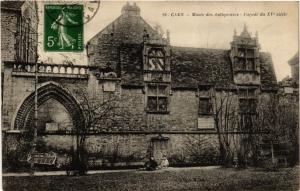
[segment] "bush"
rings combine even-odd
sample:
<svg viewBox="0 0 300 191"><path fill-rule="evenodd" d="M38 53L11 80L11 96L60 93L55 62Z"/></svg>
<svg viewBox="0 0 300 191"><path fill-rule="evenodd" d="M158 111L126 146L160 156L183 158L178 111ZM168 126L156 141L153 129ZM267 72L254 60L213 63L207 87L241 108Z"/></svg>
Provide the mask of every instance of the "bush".
<svg viewBox="0 0 300 191"><path fill-rule="evenodd" d="M13 151L9 151L6 156L6 160L4 161L3 162L3 166L7 168L8 171L14 171L12 172L22 171L26 171L30 169L30 164L26 162L27 156L28 155L25 155L23 156L22 152ZM21 159L23 159L26 161L21 161Z"/></svg>

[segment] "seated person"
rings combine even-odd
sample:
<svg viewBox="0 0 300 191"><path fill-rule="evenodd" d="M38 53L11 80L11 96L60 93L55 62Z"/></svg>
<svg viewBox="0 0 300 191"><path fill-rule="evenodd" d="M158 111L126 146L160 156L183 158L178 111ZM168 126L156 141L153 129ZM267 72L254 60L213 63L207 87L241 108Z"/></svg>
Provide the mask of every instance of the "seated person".
<svg viewBox="0 0 300 191"><path fill-rule="evenodd" d="M149 171L153 171L156 170L157 166L158 168L158 165L153 156L152 156L149 161L146 162L144 166L145 166L145 169Z"/></svg>
<svg viewBox="0 0 300 191"><path fill-rule="evenodd" d="M163 155L162 162L161 160L160 168L167 168L169 166L169 162L166 156L167 155Z"/></svg>

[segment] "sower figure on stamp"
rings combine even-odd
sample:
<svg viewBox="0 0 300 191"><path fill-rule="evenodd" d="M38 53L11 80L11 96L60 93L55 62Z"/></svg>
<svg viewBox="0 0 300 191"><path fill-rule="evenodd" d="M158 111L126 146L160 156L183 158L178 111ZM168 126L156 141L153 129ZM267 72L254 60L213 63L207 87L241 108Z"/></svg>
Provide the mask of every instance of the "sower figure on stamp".
<svg viewBox="0 0 300 191"><path fill-rule="evenodd" d="M60 47L60 49L64 49L65 47L69 47L71 46L73 50L74 48L74 44L76 41L77 40L67 34L66 30L66 26L67 22L69 22L73 24L78 24L78 22L72 20L69 15L71 13L67 13L65 10L65 7L64 7L56 20L52 23L51 28L51 29L56 30L58 30L58 35L59 41L58 39L58 44Z"/></svg>

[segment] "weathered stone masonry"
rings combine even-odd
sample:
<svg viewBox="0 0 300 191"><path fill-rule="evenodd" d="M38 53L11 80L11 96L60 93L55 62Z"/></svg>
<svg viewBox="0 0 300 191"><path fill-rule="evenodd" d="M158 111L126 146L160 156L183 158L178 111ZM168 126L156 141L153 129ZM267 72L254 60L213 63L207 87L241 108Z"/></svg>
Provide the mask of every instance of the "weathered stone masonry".
<svg viewBox="0 0 300 191"><path fill-rule="evenodd" d="M40 64L39 69L40 104L51 104L51 98L57 101L65 107L74 122L72 112L80 109L76 104L76 95L73 90L80 89L87 90L92 96L100 98L109 93L119 96L121 99L120 103L131 116L129 120L120 122L118 126L107 127L101 123L98 130L90 133L86 146L95 158L100 159L105 155L110 155L117 149L120 159L125 160L140 161L145 160L147 156L153 155L159 159L164 154L174 161L184 161L183 157L192 158L189 148L199 141L202 145L201 155L206 156L209 152L215 159L218 151L218 143L213 118L213 113L210 108L211 101L211 92L217 91L217 95L224 90L234 90L237 107L239 103L239 92L247 92L258 99L260 95L269 93L276 90L277 83L270 54L259 52L258 36L252 38L245 27L240 36L234 34L231 50L221 50L170 46L169 34L166 39L144 21L140 14L140 7L128 4L123 7L121 16L114 21L91 39L87 45L87 53L89 66L74 66L50 64ZM4 67L2 73L4 81L3 85L2 128L8 132L14 130L24 130L32 125L32 95L34 91L34 63L20 62L14 59L8 59L3 53ZM70 133L49 132L44 131L41 137L49 148L58 151L67 151L73 143ZM61 126L53 118L51 122L40 123ZM50 118L48 113L44 110L43 116ZM66 117L65 110L58 111ZM207 161L197 161L201 163L210 163ZM1 38L13 38L7 36ZM15 54L12 49L11 55Z"/></svg>

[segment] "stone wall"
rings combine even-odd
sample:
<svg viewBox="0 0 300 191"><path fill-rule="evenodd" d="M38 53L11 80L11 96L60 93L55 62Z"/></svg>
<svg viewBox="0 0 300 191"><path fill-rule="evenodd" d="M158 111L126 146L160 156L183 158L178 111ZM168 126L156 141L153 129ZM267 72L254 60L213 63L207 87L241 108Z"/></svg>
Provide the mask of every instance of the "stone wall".
<svg viewBox="0 0 300 191"><path fill-rule="evenodd" d="M52 98L51 98L41 105L38 109L38 118L37 125L38 131L55 131L70 130L70 132L73 128L73 125L72 120L70 115L64 106L56 100Z"/></svg>
<svg viewBox="0 0 300 191"><path fill-rule="evenodd" d="M122 86L119 80L114 81L116 88L115 92L104 92L103 85L106 79L98 79L91 73L88 79L77 79L65 78L62 80L59 78L43 77L38 80L42 84L48 82L57 83L68 91L73 96L77 99L75 90L88 91L92 97L104 101L106 96L114 94L120 99L119 104L125 113L129 114L130 118L126 120L121 119L118 124L107 126L100 124L100 131L89 134L86 144L91 157L97 160L116 160L122 162L128 160L136 162L140 162L146 160L153 150L151 143L152 138L158 137L160 132L163 137L168 138L167 150L162 151L174 164L198 162L202 164L217 164L218 148L218 141L215 129L198 129L198 118L199 98L207 93L203 92L199 96L196 90L191 90L173 89L169 96L169 113L163 114L151 114L146 111L146 104L147 94L142 87L132 86L134 87ZM18 107L26 97L34 91L34 78L28 78L20 76L11 76L11 69L7 68L5 71L5 78L7 82L4 87L5 100L3 117L4 129L10 129L13 119ZM75 141L70 134L47 133L39 136L42 141L46 149L63 154L68 152ZM9 140L5 141L7 146L6 150L15 149L16 138L15 141L12 134ZM233 106L237 106L237 96L233 95ZM221 94L217 93L215 98L220 99ZM270 95L265 92L264 96Z"/></svg>
<svg viewBox="0 0 300 191"><path fill-rule="evenodd" d="M20 18L20 13L15 11L5 10L1 10L1 56L1 60L4 61L13 61L15 58L15 48L16 40L15 36L17 31L18 21L19 16Z"/></svg>
<svg viewBox="0 0 300 191"><path fill-rule="evenodd" d="M117 126L119 127L101 125L107 131L159 131L165 132L172 131L182 131L186 132L191 131L206 131L198 129L198 123L199 97L196 90L172 90L172 93L167 95L168 97L168 113L162 114L148 113L146 109L147 99L147 93L145 92L143 87L123 87L119 81L114 81L116 89L114 92L104 92L103 85L107 82L104 80L97 80L95 76L91 74L89 80L85 79L74 79L64 78L63 80L60 78L43 77L39 78L39 85L49 82L57 83L70 93L69 94L77 99L79 99L74 91L77 90L85 91L100 102L104 100L107 95L114 94L118 99L118 104L122 110L129 118L125 120L121 118ZM34 92L34 77L11 76L11 69L7 68L6 67L4 77L4 82L3 124L3 129L10 129L15 115L25 99ZM235 97L233 102L237 103L237 99Z"/></svg>
<svg viewBox="0 0 300 191"><path fill-rule="evenodd" d="M1 10L1 53L1 57L2 61L13 61L17 59L24 59L26 58L16 54L24 54L20 52L22 48L24 53L25 50L28 57L28 62L35 62L36 60L38 41L37 29L39 20L38 21L37 13L38 11L36 2L24 2L20 9L18 8L12 9L3 7ZM30 44L25 42L26 38L30 38ZM25 34L25 29L29 30L29 34Z"/></svg>
<svg viewBox="0 0 300 191"><path fill-rule="evenodd" d="M143 162L147 161L154 148L151 147L151 139L158 137L158 134L107 134L89 135L85 145L87 149L91 160L107 160L107 162ZM203 134L199 135L187 134L162 134L161 136L168 139L167 144L165 149L161 151L165 154L172 164L175 165L187 163L208 164L218 164L218 149L217 134ZM47 135L39 137L39 144L43 144L43 152L48 151L53 151L62 156L66 154L69 155L72 145L75 147L76 141L75 137L70 135ZM15 139L21 140L23 138L16 135L5 136L5 141L8 147L10 148L4 147L5 150L17 150L18 144ZM214 160L212 161L206 160L209 158Z"/></svg>
<svg viewBox="0 0 300 191"><path fill-rule="evenodd" d="M13 129L12 124L14 123L14 119L20 107L25 99L34 92L34 86L35 80L34 76L30 77L23 76L16 76L12 75L12 65L6 65L5 68L4 73L3 96L3 101L2 124L2 130L6 130ZM79 79L75 80L66 78L62 80L59 78L54 78L40 77L38 82L40 86L44 83L49 82L57 83L59 84L72 95L75 96L72 92L76 89L86 90L87 85L88 81L84 79Z"/></svg>

